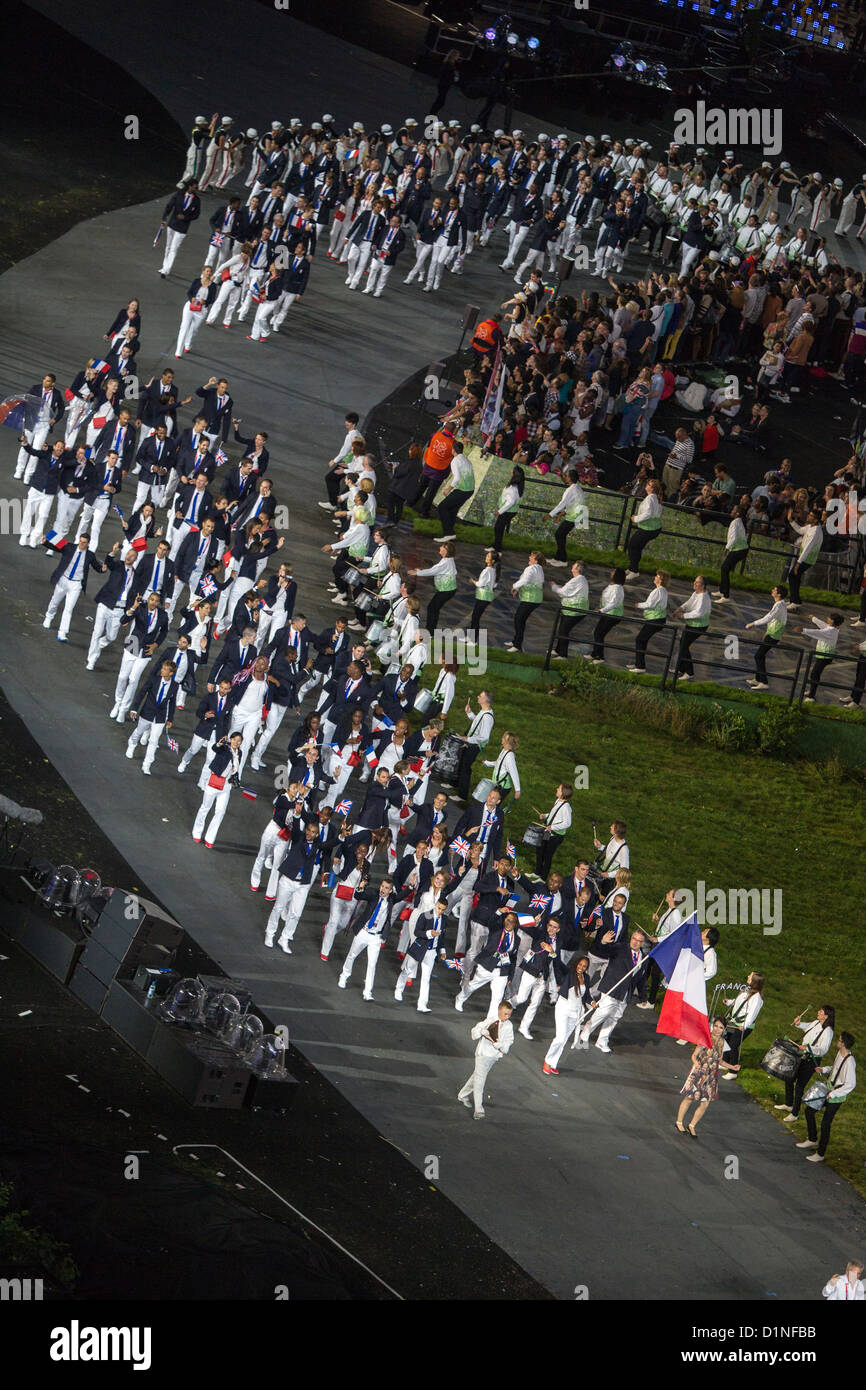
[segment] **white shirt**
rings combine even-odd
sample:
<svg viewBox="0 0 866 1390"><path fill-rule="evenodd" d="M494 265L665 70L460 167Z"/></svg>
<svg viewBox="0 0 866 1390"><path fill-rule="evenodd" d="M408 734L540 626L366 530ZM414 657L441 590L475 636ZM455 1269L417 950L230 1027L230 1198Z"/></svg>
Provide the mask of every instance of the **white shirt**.
<svg viewBox="0 0 866 1390"><path fill-rule="evenodd" d="M572 823L572 810L569 802L557 800L551 810L545 818L545 823L553 834L564 835Z"/></svg>
<svg viewBox="0 0 866 1390"><path fill-rule="evenodd" d="M744 1029L752 1029L763 1006L763 997L759 992L751 993L747 990L740 992L735 998L732 1008L731 1023Z"/></svg>
<svg viewBox="0 0 866 1390"><path fill-rule="evenodd" d="M472 1028L471 1033L472 1038L477 1040L476 1055L497 1060L504 1056L512 1047L514 1035L513 1026L510 1020L498 1020L498 1038L496 1042L492 1042L487 1035L487 1029L491 1020L484 1020Z"/></svg>
<svg viewBox="0 0 866 1390"><path fill-rule="evenodd" d="M544 582L544 573L542 567L538 564L531 564L526 567L520 577L514 582L513 589L518 590L528 584L543 586Z"/></svg>
<svg viewBox="0 0 866 1390"><path fill-rule="evenodd" d="M824 1287L822 1291L823 1297L829 1301L864 1301L865 1296L863 1280L858 1279L852 1282L848 1280L847 1275L841 1275L835 1281L831 1279Z"/></svg>
<svg viewBox="0 0 866 1390"><path fill-rule="evenodd" d="M704 958L703 960L705 981L709 981L714 978L718 971L717 953L713 947L706 946L704 949Z"/></svg>
<svg viewBox="0 0 866 1390"><path fill-rule="evenodd" d="M266 679L258 680L252 676L248 680L245 692L235 707L237 714L245 716L260 713L267 691L267 683Z"/></svg>

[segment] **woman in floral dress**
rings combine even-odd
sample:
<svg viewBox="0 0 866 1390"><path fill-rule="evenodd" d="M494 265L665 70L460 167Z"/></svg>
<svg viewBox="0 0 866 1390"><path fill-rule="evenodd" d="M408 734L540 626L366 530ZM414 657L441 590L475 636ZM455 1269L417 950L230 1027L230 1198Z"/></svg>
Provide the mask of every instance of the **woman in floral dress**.
<svg viewBox="0 0 866 1390"><path fill-rule="evenodd" d="M687 1130L694 1138L696 1126L704 1114L710 1102L717 1097L719 1068L726 1065L722 1060L725 1043L724 1038L725 1024L723 1019L718 1017L713 1020L711 1031L712 1047L696 1046L693 1051L691 1070L681 1090L683 1098L679 1108L675 1127L681 1132ZM692 1102L698 1105L688 1126L683 1123Z"/></svg>

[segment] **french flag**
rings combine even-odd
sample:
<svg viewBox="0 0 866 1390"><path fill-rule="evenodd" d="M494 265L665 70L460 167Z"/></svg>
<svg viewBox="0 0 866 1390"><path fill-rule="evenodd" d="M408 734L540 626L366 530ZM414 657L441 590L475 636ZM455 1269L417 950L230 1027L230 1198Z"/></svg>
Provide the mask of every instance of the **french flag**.
<svg viewBox="0 0 866 1390"><path fill-rule="evenodd" d="M379 762L374 746L372 745L365 751L365 758L371 768L374 768Z"/></svg>
<svg viewBox="0 0 866 1390"><path fill-rule="evenodd" d="M110 364L104 360L93 358L88 362L88 367L98 373L104 373L110 371Z"/></svg>
<svg viewBox="0 0 866 1390"><path fill-rule="evenodd" d="M62 550L68 543L66 537L62 537L58 538L58 533L52 529L46 533L46 543L58 551Z"/></svg>
<svg viewBox="0 0 866 1390"><path fill-rule="evenodd" d="M712 1045L707 1008L704 969L704 948L696 914L692 914L683 924L660 942L649 954L649 958L654 959L665 977L667 988L657 1024L656 1032L708 1047Z"/></svg>

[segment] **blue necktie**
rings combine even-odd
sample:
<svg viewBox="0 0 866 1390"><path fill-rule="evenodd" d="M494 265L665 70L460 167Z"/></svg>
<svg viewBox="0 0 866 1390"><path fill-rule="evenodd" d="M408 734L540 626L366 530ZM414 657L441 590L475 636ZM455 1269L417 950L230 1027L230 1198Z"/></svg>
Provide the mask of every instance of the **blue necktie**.
<svg viewBox="0 0 866 1390"><path fill-rule="evenodd" d="M161 562L157 559L155 562L152 585L152 589L157 592L159 591L160 569Z"/></svg>
<svg viewBox="0 0 866 1390"><path fill-rule="evenodd" d="M76 555L70 570L69 577L70 580L74 579L80 563L82 552L79 551Z"/></svg>
<svg viewBox="0 0 866 1390"><path fill-rule="evenodd" d="M368 930L373 931L377 921L381 900L376 905L368 923Z"/></svg>
<svg viewBox="0 0 866 1390"><path fill-rule="evenodd" d="M163 702L165 691L165 683L161 682L156 701L158 708Z"/></svg>
<svg viewBox="0 0 866 1390"><path fill-rule="evenodd" d="M197 491L193 496L191 504L191 513L188 520L192 523L195 523L200 494Z"/></svg>
<svg viewBox="0 0 866 1390"><path fill-rule="evenodd" d="M199 544L198 553L198 559L201 559L203 553L207 545L207 538L203 538Z"/></svg>
<svg viewBox="0 0 866 1390"><path fill-rule="evenodd" d="M218 701L217 712L218 716L222 716L224 701L224 697L220 697Z"/></svg>

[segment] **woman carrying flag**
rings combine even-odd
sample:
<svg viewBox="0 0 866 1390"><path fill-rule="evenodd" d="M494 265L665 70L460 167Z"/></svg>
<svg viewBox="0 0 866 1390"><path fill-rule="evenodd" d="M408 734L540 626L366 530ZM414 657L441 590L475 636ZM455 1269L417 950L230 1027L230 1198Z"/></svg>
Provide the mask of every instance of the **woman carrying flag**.
<svg viewBox="0 0 866 1390"><path fill-rule="evenodd" d="M725 1047L725 1019L716 1016L713 1020L711 1031L712 1043L710 1047L699 1045L693 1049L691 1070L681 1090L683 1098L677 1113L676 1128L681 1134L687 1131L696 1138L695 1129L709 1105L718 1095L718 1077L720 1068L727 1065L722 1060L722 1054ZM692 1104L697 1106L691 1120L686 1126L683 1122Z"/></svg>

